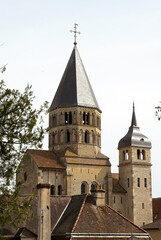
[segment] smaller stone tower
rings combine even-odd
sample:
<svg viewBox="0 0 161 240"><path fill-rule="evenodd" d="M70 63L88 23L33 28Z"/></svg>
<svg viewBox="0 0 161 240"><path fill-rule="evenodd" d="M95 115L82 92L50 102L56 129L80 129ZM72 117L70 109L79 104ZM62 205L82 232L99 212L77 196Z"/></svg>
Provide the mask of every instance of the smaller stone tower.
<svg viewBox="0 0 161 240"><path fill-rule="evenodd" d="M141 133L136 120L135 109L133 104L133 111L131 125L127 134L120 140L118 145L119 153L119 182L124 188L127 192L126 207L126 217L128 218L136 224L140 226L152 222L152 204L151 181L151 157L150 155L151 143L148 138Z"/></svg>

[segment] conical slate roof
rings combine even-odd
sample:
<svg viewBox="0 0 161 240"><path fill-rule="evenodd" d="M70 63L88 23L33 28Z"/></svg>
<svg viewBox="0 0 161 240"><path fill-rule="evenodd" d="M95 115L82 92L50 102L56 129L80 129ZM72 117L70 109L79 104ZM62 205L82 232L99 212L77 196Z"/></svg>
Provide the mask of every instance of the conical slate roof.
<svg viewBox="0 0 161 240"><path fill-rule="evenodd" d="M129 128L128 133L120 140L118 145L118 149L130 146L143 147L151 148L151 143L149 139L144 135L140 132L140 128L137 125L136 117L135 112L135 108L133 104L133 109L131 125Z"/></svg>
<svg viewBox="0 0 161 240"><path fill-rule="evenodd" d="M50 110L53 110L57 108L64 107L80 106L94 108L100 110L96 99L90 83L84 67L80 56L76 46L74 46L72 53L69 60L62 78L54 98L51 105Z"/></svg>

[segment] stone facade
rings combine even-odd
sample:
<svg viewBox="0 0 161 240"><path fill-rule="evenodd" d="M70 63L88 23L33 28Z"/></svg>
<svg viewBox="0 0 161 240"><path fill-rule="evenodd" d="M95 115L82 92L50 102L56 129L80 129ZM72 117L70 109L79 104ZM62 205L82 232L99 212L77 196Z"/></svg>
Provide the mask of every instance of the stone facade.
<svg viewBox="0 0 161 240"><path fill-rule="evenodd" d="M79 107L71 107L67 108L59 108L54 110L49 113L49 129L50 127L49 136L49 149L57 152L62 151L67 147L71 147L74 152L80 156L85 157L95 157L101 148L101 112L96 109Z"/></svg>
<svg viewBox="0 0 161 240"><path fill-rule="evenodd" d="M29 150L26 158L22 162L21 166L23 170L18 171L17 176L17 181L24 180L25 186L22 190L23 195L29 193L39 184L50 184L50 195L71 195L88 193L96 188L100 184L105 192L105 199L108 204L139 226L152 222L152 205L151 182L151 158L150 154L151 144L147 137L141 134L136 122L134 107L133 108L132 122L128 132L124 138L119 141L119 173L116 179L111 173L111 165L108 157L101 153L101 113L80 57L76 48L74 48L70 59L50 108L49 117L49 151L38 151L33 152Z"/></svg>
<svg viewBox="0 0 161 240"><path fill-rule="evenodd" d="M136 223L140 226L152 222L152 203L151 180L151 166L150 153L150 149L135 147L127 147L119 150L119 171L120 183L124 188L127 192L126 196L127 202L124 214L132 221ZM144 156L141 156L142 152L144 153Z"/></svg>

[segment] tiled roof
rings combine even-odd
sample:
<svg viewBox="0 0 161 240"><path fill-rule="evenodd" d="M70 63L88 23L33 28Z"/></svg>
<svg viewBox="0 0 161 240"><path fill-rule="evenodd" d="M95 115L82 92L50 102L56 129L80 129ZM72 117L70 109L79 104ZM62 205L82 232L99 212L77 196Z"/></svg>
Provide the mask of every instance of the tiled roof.
<svg viewBox="0 0 161 240"><path fill-rule="evenodd" d="M161 198L154 198L152 199L153 209L153 221L158 220L156 219L161 219Z"/></svg>
<svg viewBox="0 0 161 240"><path fill-rule="evenodd" d="M65 150L61 152L55 153L57 156L62 157L69 157L70 156L75 157L79 156L69 147L65 148Z"/></svg>
<svg viewBox="0 0 161 240"><path fill-rule="evenodd" d="M149 239L147 232L142 229L138 227L130 221L114 210L108 206L102 207L98 207L94 205L92 200L92 196L79 195L81 196L72 196L71 200L68 205L62 216L62 217L54 229L52 233L53 238L57 236L66 236L70 234L73 239L77 239L79 235L79 239L88 239L90 235L90 239L100 239L102 235L106 235L106 239L113 239L128 240L132 232L139 240L144 239ZM119 235L121 236L119 239Z"/></svg>
<svg viewBox="0 0 161 240"><path fill-rule="evenodd" d="M114 173L112 174L113 188L113 192L116 193L126 193L126 190L120 185L119 180L119 174L118 173Z"/></svg>
<svg viewBox="0 0 161 240"><path fill-rule="evenodd" d="M67 205L71 199L71 196L52 196L50 197L51 209L51 229L52 231L54 227L64 210Z"/></svg>
<svg viewBox="0 0 161 240"><path fill-rule="evenodd" d="M101 159L108 159L109 161L109 157L108 157L100 152L99 151L96 157L96 158Z"/></svg>
<svg viewBox="0 0 161 240"><path fill-rule="evenodd" d="M144 237L144 240L149 239L147 232L137 226L107 205L103 207L98 207L93 204L92 195L77 195L75 196L53 196L50 198L51 202L51 224L52 236L61 236L63 240L67 235L71 235L72 239L77 239L78 235L80 240L87 239L89 235L91 239L99 239L102 235L106 236L106 240L110 235L112 240L116 239L118 240L121 235L120 240L124 240L129 239L130 234L133 233L140 240ZM32 205L32 209L34 216L32 220L28 220L21 225L19 230L10 231L13 235L19 236L22 234L25 236L37 234L38 223L37 206L37 198L35 198ZM10 227L6 227L6 229L10 229Z"/></svg>
<svg viewBox="0 0 161 240"><path fill-rule="evenodd" d="M65 167L61 164L56 156L52 151L44 150L27 150L27 154L34 160L38 167L43 168L48 168L61 169L65 169Z"/></svg>
<svg viewBox="0 0 161 240"><path fill-rule="evenodd" d="M73 228L73 233L132 233L130 232L137 233L145 233L145 231L135 225L120 214L108 206L102 207L98 207L93 204L92 203L92 198L93 197L89 196L86 201L74 229Z"/></svg>
<svg viewBox="0 0 161 240"><path fill-rule="evenodd" d="M149 229L160 229L161 231L161 219L159 219L149 224L143 226L142 228L146 230Z"/></svg>
<svg viewBox="0 0 161 240"><path fill-rule="evenodd" d="M75 224L81 208L84 201L86 197L86 195L75 195L77 196L72 196L68 206L64 213L62 217L55 227L52 234L54 235L58 234L62 234L71 233L73 228Z"/></svg>

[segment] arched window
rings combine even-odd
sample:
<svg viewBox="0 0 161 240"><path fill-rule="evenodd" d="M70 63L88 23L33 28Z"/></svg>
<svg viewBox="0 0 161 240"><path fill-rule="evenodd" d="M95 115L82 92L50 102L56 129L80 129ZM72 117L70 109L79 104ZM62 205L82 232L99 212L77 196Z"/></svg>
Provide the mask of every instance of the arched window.
<svg viewBox="0 0 161 240"><path fill-rule="evenodd" d="M81 194L85 194L85 183L82 183L81 186Z"/></svg>
<svg viewBox="0 0 161 240"><path fill-rule="evenodd" d="M85 134L85 143L89 143L89 133L86 129Z"/></svg>
<svg viewBox="0 0 161 240"><path fill-rule="evenodd" d="M84 182L81 184L81 194L84 194L88 192L88 183Z"/></svg>
<svg viewBox="0 0 161 240"><path fill-rule="evenodd" d="M140 150L138 148L137 153L137 159L140 159Z"/></svg>
<svg viewBox="0 0 161 240"><path fill-rule="evenodd" d="M97 118L97 126L99 129L100 125L100 120L98 116Z"/></svg>
<svg viewBox="0 0 161 240"><path fill-rule="evenodd" d="M89 125L90 121L90 114L88 113L86 117L86 124Z"/></svg>
<svg viewBox="0 0 161 240"><path fill-rule="evenodd" d="M58 195L62 195L62 186L60 184L58 187Z"/></svg>
<svg viewBox="0 0 161 240"><path fill-rule="evenodd" d="M52 126L53 128L56 124L57 119L55 113L52 118Z"/></svg>
<svg viewBox="0 0 161 240"><path fill-rule="evenodd" d="M142 150L142 159L145 160L146 160L146 157L145 150Z"/></svg>
<svg viewBox="0 0 161 240"><path fill-rule="evenodd" d="M123 158L124 161L125 159L125 151L122 152Z"/></svg>
<svg viewBox="0 0 161 240"><path fill-rule="evenodd" d="M83 123L84 125L86 121L85 117L86 119L86 115L84 111L83 113Z"/></svg>
<svg viewBox="0 0 161 240"><path fill-rule="evenodd" d="M72 112L69 112L69 124L72 124Z"/></svg>
<svg viewBox="0 0 161 240"><path fill-rule="evenodd" d="M67 132L67 143L70 143L70 133L68 129Z"/></svg>
<svg viewBox="0 0 161 240"><path fill-rule="evenodd" d="M50 191L50 195L55 195L55 186L53 185L51 185Z"/></svg>
<svg viewBox="0 0 161 240"><path fill-rule="evenodd" d="M68 124L68 115L66 111L65 114L65 124Z"/></svg>
<svg viewBox="0 0 161 240"><path fill-rule="evenodd" d="M95 190L97 188L98 184L96 182L92 182L91 186L91 190Z"/></svg>
<svg viewBox="0 0 161 240"><path fill-rule="evenodd" d="M128 150L126 150L125 156L125 160L128 160Z"/></svg>
<svg viewBox="0 0 161 240"><path fill-rule="evenodd" d="M95 116L93 112L92 114L92 124L94 127L95 123Z"/></svg>
<svg viewBox="0 0 161 240"><path fill-rule="evenodd" d="M140 178L137 178L137 186L140 187Z"/></svg>

